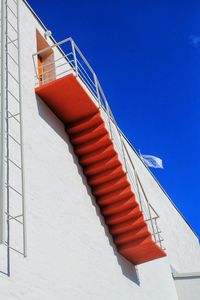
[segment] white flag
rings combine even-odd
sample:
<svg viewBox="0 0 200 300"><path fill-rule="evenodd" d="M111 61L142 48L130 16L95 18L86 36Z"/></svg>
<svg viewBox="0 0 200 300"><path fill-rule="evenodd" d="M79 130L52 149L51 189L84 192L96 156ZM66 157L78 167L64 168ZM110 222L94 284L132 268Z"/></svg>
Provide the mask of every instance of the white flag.
<svg viewBox="0 0 200 300"><path fill-rule="evenodd" d="M159 158L151 155L146 155L140 154L140 156L143 162L149 167L155 168L159 168L163 169L163 164L162 159Z"/></svg>

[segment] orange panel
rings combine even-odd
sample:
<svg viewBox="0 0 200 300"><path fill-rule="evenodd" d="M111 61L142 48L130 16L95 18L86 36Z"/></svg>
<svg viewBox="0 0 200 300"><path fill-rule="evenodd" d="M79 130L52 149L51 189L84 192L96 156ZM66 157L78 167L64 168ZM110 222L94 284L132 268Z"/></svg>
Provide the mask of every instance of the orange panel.
<svg viewBox="0 0 200 300"><path fill-rule="evenodd" d="M107 130L98 108L93 101L80 84L76 77L71 74L40 87L36 89L36 92L43 100L65 124L66 130L74 147L74 150L78 157L93 193L104 217L107 225L120 254L136 265L142 263L167 255L153 240L148 228L126 175L123 169L117 153L114 148L113 143Z"/></svg>
<svg viewBox="0 0 200 300"><path fill-rule="evenodd" d="M42 62L40 57L38 55L37 59L38 65L38 77L40 87L42 83L42 71L43 73L42 66Z"/></svg>

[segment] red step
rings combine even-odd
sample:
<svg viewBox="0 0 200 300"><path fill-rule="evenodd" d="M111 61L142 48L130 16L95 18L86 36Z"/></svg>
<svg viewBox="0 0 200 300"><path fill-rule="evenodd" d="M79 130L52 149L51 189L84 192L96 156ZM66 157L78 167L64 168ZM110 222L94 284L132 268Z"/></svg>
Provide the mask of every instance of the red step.
<svg viewBox="0 0 200 300"><path fill-rule="evenodd" d="M114 149L113 145L112 144L108 146L103 146L103 147L92 152L88 155L84 155L79 158L79 161L81 165L86 166L90 164L94 163L105 158L108 158L113 156L117 152Z"/></svg>
<svg viewBox="0 0 200 300"><path fill-rule="evenodd" d="M149 231L148 230L147 226L143 225L143 226L134 230L130 230L122 234L118 235L114 238L114 243L115 241L116 245L123 245L130 242L132 243L132 242L145 238L145 239L150 237L151 239L151 235Z"/></svg>
<svg viewBox="0 0 200 300"><path fill-rule="evenodd" d="M144 218L142 214L139 215L133 219L130 219L121 223L114 225L113 225L109 227L110 232L114 235L118 235L121 234L130 230L134 230L141 227L145 224Z"/></svg>
<svg viewBox="0 0 200 300"><path fill-rule="evenodd" d="M113 179L117 177L125 175L125 172L123 170L121 165L118 166L120 167L113 167L96 175L92 176L88 178L88 183L92 186L96 186L103 183Z"/></svg>
<svg viewBox="0 0 200 300"><path fill-rule="evenodd" d="M94 139L88 142L83 144L77 145L74 147L75 151L78 156L87 155L92 152L99 149L100 148L104 146L107 146L112 145L112 142L109 137L109 135L108 133L99 137L95 137Z"/></svg>
<svg viewBox="0 0 200 300"><path fill-rule="evenodd" d="M121 200L113 203L113 204L108 205L102 208L101 209L103 215L105 216L118 213L124 210L130 209L131 208L135 208L137 206L139 210L139 208L138 204L136 202L135 196L130 196L132 197L128 197Z"/></svg>
<svg viewBox="0 0 200 300"><path fill-rule="evenodd" d="M133 196L133 193L130 186L127 187L119 191L118 189L117 193L115 190L113 193L110 193L107 195L99 197L97 197L97 201L100 206L103 206L114 203L123 199L126 197Z"/></svg>
<svg viewBox="0 0 200 300"><path fill-rule="evenodd" d="M116 154L111 157L107 158L106 158L102 160L92 164L91 165L84 168L84 172L86 175L87 176L91 176L103 171L108 168L115 167L119 166L120 164L119 160L118 159L118 155Z"/></svg>
<svg viewBox="0 0 200 300"><path fill-rule="evenodd" d="M71 136L70 141L71 139L71 142L74 146L77 145L81 144L86 143L92 140L98 136L100 137L103 136L108 133L106 129L104 124L100 124L99 126L92 128L87 129L82 132L75 135Z"/></svg>
<svg viewBox="0 0 200 300"><path fill-rule="evenodd" d="M111 180L106 183L104 183L93 188L92 190L94 195L97 196L106 195L115 190L118 190L126 187L130 185L129 184L127 181L126 175L122 177L116 178Z"/></svg>
<svg viewBox="0 0 200 300"><path fill-rule="evenodd" d="M99 111L93 115L77 121L66 125L66 130L69 135L73 135L81 132L85 130L86 129L90 129L95 126L97 126L101 124L104 124L103 120L100 117L100 113Z"/></svg>
<svg viewBox="0 0 200 300"><path fill-rule="evenodd" d="M126 210L119 213L113 214L108 217L107 215L106 218L106 223L109 225L113 225L117 224L122 223L131 219L135 219L143 214L141 212L139 208L140 207L137 207L133 209L131 208Z"/></svg>

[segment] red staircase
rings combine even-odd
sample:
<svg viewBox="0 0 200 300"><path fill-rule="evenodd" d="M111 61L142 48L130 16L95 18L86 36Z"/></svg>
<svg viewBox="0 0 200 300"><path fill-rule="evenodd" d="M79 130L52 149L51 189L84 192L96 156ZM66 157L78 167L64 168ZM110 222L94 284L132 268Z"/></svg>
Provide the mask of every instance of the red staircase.
<svg viewBox="0 0 200 300"><path fill-rule="evenodd" d="M71 74L62 78L36 88L36 93L54 112L63 122L80 163L86 176L90 186L103 215L107 225L120 254L134 264L139 264L165 256L165 253L153 240L131 187L113 144L98 107L83 88L77 78Z"/></svg>

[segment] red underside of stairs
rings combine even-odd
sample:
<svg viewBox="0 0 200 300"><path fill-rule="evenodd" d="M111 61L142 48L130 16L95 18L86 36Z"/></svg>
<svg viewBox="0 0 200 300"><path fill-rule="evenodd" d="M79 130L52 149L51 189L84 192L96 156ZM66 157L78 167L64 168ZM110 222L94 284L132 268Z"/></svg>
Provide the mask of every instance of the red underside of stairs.
<svg viewBox="0 0 200 300"><path fill-rule="evenodd" d="M166 256L165 252L152 240L152 235L148 230L147 226L126 175L118 158L118 155L114 148L113 143L106 128L98 108L74 76L71 74L59 79L55 80L36 89L36 93L50 108L65 125L75 152L86 176L90 186L103 215L107 225L120 254L122 255L134 264L140 264L161 257Z"/></svg>

